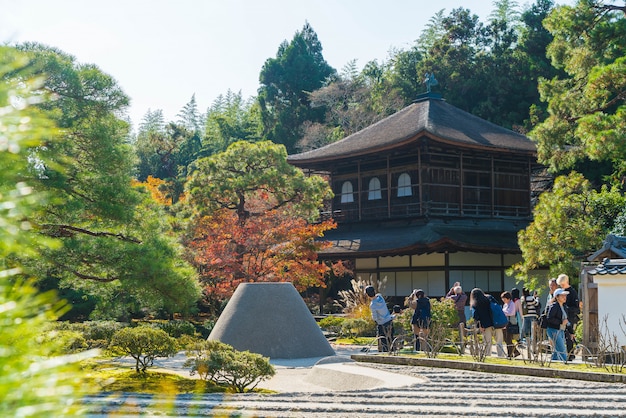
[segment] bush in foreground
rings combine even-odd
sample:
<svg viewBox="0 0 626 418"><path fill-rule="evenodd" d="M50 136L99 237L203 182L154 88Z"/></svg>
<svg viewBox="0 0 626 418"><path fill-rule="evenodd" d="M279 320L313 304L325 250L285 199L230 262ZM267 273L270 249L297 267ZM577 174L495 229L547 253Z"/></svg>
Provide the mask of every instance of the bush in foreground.
<svg viewBox="0 0 626 418"><path fill-rule="evenodd" d="M147 368L152 366L155 358L160 357L169 357L177 353L177 341L168 335L165 331L147 326L139 326L125 328L118 331L114 334L109 347L112 353L119 355L127 355L133 357L136 361L135 368L136 372L145 372Z"/></svg>
<svg viewBox="0 0 626 418"><path fill-rule="evenodd" d="M186 353L190 358L184 363L185 367L190 367L190 375L197 374L203 380L229 386L237 392L242 393L251 385L250 390L254 389L260 382L275 375L275 368L269 363L269 359L258 354L247 351L237 351L232 346L216 341L207 341Z"/></svg>

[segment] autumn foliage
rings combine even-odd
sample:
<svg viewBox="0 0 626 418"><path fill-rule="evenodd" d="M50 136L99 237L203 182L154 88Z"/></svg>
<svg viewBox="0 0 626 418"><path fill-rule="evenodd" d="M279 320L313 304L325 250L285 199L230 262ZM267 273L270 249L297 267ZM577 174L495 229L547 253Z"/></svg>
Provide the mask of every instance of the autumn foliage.
<svg viewBox="0 0 626 418"><path fill-rule="evenodd" d="M238 142L230 145L226 151L198 161L186 188L188 198L187 207L192 214L185 244L189 250L189 259L196 267L206 287L204 292L218 299L229 297L241 282L292 282L299 291L314 286L324 286L325 277L332 267L318 261L317 253L327 245L321 239L326 231L336 226L332 221L316 222L324 200L332 196L328 183L318 176L307 176L300 170L288 163L284 146L265 141L257 143Z"/></svg>
<svg viewBox="0 0 626 418"><path fill-rule="evenodd" d="M205 216L197 223L194 236L189 245L194 255L193 262L198 268L208 293L218 297L229 297L240 282L292 282L299 291L312 286L324 286L324 277L331 267L317 261L317 253L328 244L314 239L323 236L324 232L335 227L332 221L315 224L309 224L305 219L288 216L284 211L276 210L242 221L234 211L221 209L209 216Z"/></svg>
<svg viewBox="0 0 626 418"><path fill-rule="evenodd" d="M133 186L142 186L146 188L150 193L153 200L162 205L167 206L172 206L172 198L167 192L168 183L164 180L149 175L145 182L140 182L136 180L133 180ZM184 195L179 198L179 200L184 201Z"/></svg>

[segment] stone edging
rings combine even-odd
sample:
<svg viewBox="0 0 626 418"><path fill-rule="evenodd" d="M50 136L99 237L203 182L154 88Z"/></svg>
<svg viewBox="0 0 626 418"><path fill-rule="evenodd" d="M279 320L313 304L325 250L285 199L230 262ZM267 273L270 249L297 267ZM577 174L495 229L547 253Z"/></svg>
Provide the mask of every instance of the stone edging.
<svg viewBox="0 0 626 418"><path fill-rule="evenodd" d="M490 364L478 362L466 362L450 360L444 360L428 358L420 358L399 356L355 354L350 358L358 362L366 362L384 364L419 366L457 369L471 371L533 376L540 377L582 380L588 381L612 383L626 383L626 374L618 374L587 372L563 370L525 366Z"/></svg>

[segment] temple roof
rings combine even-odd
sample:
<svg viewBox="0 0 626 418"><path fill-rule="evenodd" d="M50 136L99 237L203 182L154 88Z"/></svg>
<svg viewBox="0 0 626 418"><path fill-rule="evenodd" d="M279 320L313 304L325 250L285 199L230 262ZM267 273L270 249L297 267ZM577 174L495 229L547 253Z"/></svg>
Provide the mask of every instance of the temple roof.
<svg viewBox="0 0 626 418"><path fill-rule="evenodd" d="M591 262L603 260L607 258L610 259L620 258L621 259L626 259L626 237L617 236L609 233L603 242L603 246L598 250L589 256L588 256L587 260Z"/></svg>
<svg viewBox="0 0 626 418"><path fill-rule="evenodd" d="M439 98L428 96L419 100L390 116L341 140L317 149L289 156L287 161L298 166L304 166L308 164L361 156L401 147L427 134L435 140L460 147L505 152L514 151L519 154L536 155L536 145L525 136L504 128L473 115L447 103Z"/></svg>
<svg viewBox="0 0 626 418"><path fill-rule="evenodd" d="M320 252L321 257L369 257L383 254L390 255L420 254L447 251L463 251L516 254L520 253L517 241L517 232L527 226L522 222L491 220L432 220L374 222L368 223L342 224L335 230L327 231L323 239L332 243L331 247Z"/></svg>
<svg viewBox="0 0 626 418"><path fill-rule="evenodd" d="M626 259L610 259L606 258L594 269L588 271L588 274L595 275L619 275L626 274Z"/></svg>
<svg viewBox="0 0 626 418"><path fill-rule="evenodd" d="M590 262L602 260L594 269L588 271L589 274L594 275L609 275L626 274L626 237L608 234L603 243L602 247L587 258Z"/></svg>

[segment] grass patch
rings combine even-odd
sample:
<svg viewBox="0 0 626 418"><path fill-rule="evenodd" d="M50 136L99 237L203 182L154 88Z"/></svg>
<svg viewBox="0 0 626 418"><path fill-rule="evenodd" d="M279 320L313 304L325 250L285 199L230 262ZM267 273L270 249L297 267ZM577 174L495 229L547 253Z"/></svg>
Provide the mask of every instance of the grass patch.
<svg viewBox="0 0 626 418"><path fill-rule="evenodd" d="M129 392L155 394L209 393L218 392L224 392L228 389L201 380L186 378L175 374L148 370L144 373L137 373L136 371L106 362L90 362L82 365L86 378L86 384L96 389L97 392Z"/></svg>
<svg viewBox="0 0 626 418"><path fill-rule="evenodd" d="M134 371L118 371L114 377L106 382L102 387L100 391L109 392L127 392L157 394L183 394L187 393L196 394L222 392L227 392L227 388L215 385L211 382L207 382L197 379L190 379L174 374L162 372L148 371L144 373L137 373Z"/></svg>
<svg viewBox="0 0 626 418"><path fill-rule="evenodd" d="M94 389L95 392L127 392L166 395L215 393L235 393L230 387L217 385L212 382L189 378L172 373L160 371L153 371L149 370L144 373L138 373L133 369L116 364L108 359L99 358L83 362L81 366L85 374L85 384ZM253 392L268 392L268 391L256 388Z"/></svg>
<svg viewBox="0 0 626 418"><path fill-rule="evenodd" d="M511 360L507 358L491 357L486 357L484 363L489 364L506 365L510 366L534 368L546 368L560 370L587 372L610 374L626 374L626 370L621 373L609 370L604 367L597 367L591 363L569 363L565 364L558 362L545 363L543 366L539 363L525 362L520 359L515 359ZM472 363L476 362L471 355L460 355L456 354L440 353L435 360L439 360L454 361ZM427 358L426 354L420 352L417 353L408 348L400 350L399 355L404 357Z"/></svg>
<svg viewBox="0 0 626 418"><path fill-rule="evenodd" d="M352 338L339 338L334 341L335 344L340 345L358 345L367 346L375 342L375 338L373 337L356 337Z"/></svg>

